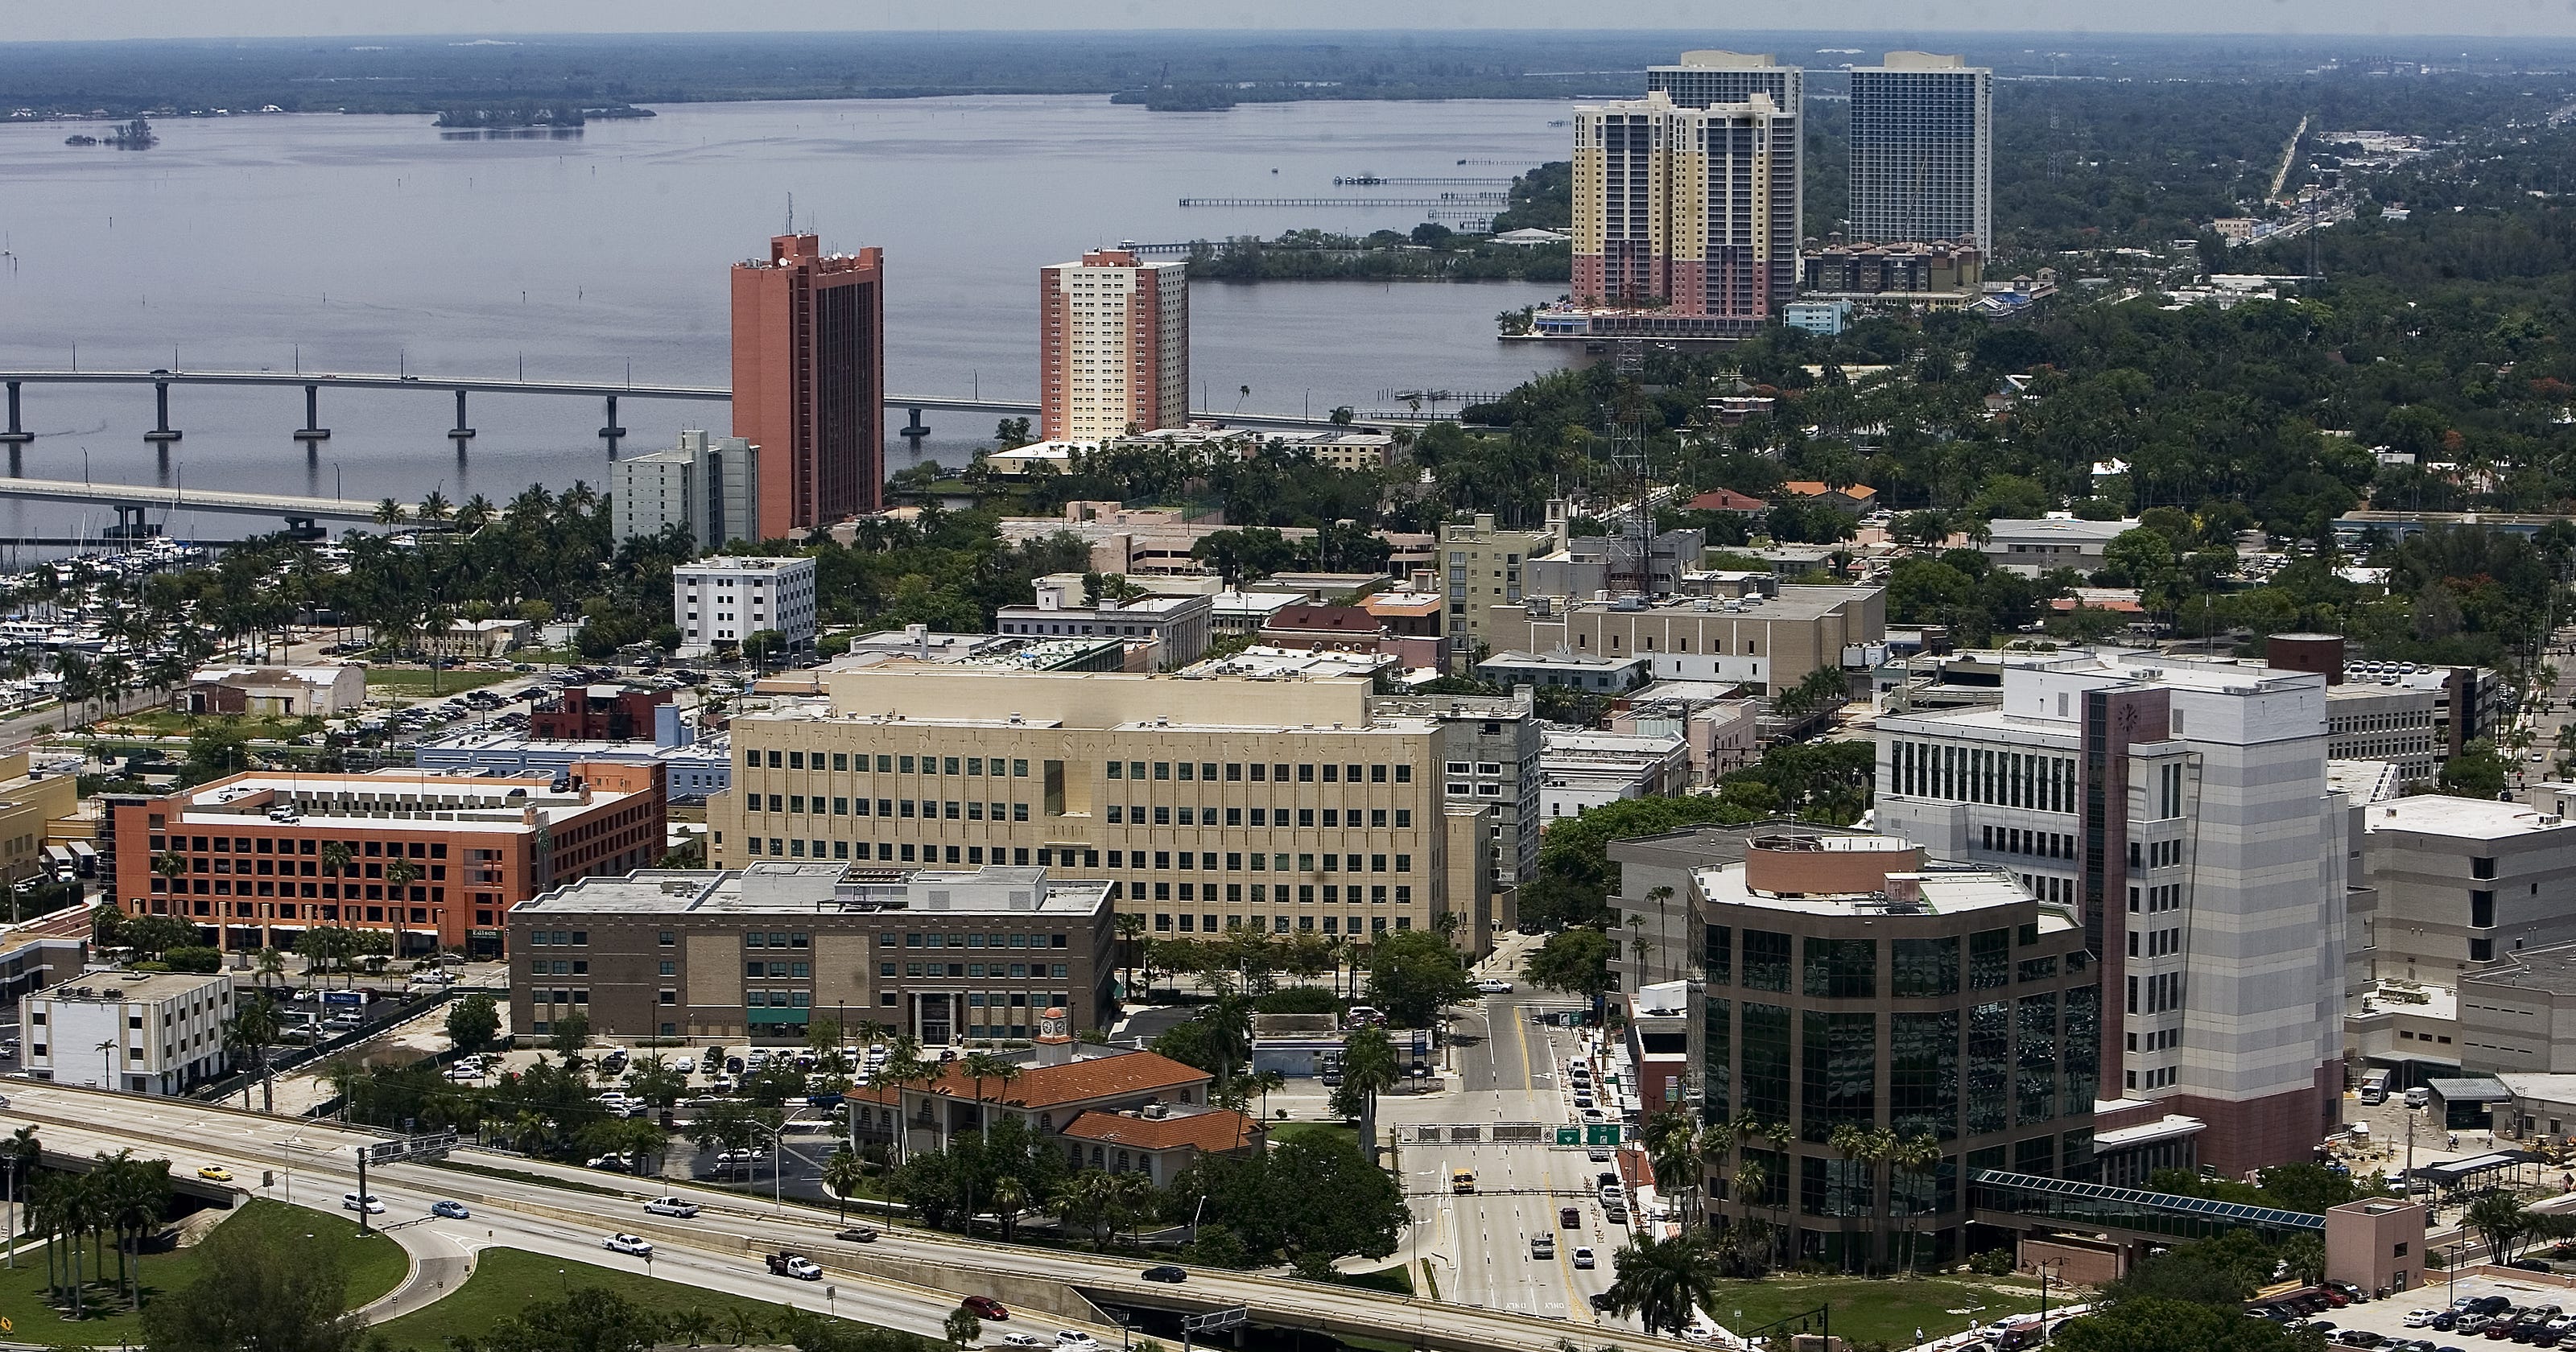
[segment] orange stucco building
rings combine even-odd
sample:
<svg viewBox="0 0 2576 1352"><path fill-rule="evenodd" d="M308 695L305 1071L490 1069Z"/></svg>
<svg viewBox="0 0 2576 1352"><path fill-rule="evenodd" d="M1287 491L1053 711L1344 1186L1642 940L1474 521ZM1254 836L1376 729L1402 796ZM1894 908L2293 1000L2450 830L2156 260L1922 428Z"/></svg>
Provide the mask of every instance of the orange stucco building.
<svg viewBox="0 0 2576 1352"><path fill-rule="evenodd" d="M822 253L817 235L783 235L772 238L768 258L738 262L731 271L732 432L757 447L758 525L771 538L878 510L881 504L885 431L882 249L870 247L851 253Z"/></svg>
<svg viewBox="0 0 2576 1352"><path fill-rule="evenodd" d="M413 771L370 774L244 773L156 799L115 804L117 839L149 846L118 852L113 887L128 914L174 915L194 919L224 950L288 947L314 927L353 927L393 933L398 958L443 949L490 955L502 952L508 908L565 881L595 873L619 874L655 863L664 853L666 793L659 764L581 762L568 766L567 779L447 776Z"/></svg>

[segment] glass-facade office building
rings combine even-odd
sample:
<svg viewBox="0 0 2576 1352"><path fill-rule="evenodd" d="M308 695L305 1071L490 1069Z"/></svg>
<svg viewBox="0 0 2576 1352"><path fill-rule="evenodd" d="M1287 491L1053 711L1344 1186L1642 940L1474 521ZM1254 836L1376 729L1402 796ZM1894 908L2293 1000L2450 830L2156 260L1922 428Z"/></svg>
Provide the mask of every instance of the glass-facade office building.
<svg viewBox="0 0 2576 1352"><path fill-rule="evenodd" d="M1967 1205L1965 1181L1986 1170L2083 1180L2092 1174L2092 1113L2100 1069L2100 988L2082 927L2068 907L2040 902L2008 874L1981 868L1924 864L1918 849L1888 837L1752 839L1742 862L1692 871L1692 903L1702 924L1704 987L1698 1035L1703 1120L1745 1127L1730 1158L1711 1165L1710 1196L1720 1211L1770 1223L1783 1261L1819 1261L1846 1271L1951 1261L1960 1252ZM1847 1127L1920 1145L1912 1159L1855 1157Z"/></svg>
<svg viewBox="0 0 2576 1352"><path fill-rule="evenodd" d="M1991 132L1993 72L1964 65L1958 57L1895 51L1880 66L1852 68L1848 237L1876 243L1955 241L1967 237L1988 257L1992 252Z"/></svg>

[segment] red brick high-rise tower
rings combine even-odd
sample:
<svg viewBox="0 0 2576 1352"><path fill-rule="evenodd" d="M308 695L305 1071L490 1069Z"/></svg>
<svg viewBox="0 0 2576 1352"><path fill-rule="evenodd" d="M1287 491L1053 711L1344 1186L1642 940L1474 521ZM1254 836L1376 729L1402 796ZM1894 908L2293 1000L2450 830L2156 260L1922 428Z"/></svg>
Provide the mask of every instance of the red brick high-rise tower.
<svg viewBox="0 0 2576 1352"><path fill-rule="evenodd" d="M731 274L733 432L758 447L759 527L771 538L879 509L881 504L884 450L884 351L882 250L871 247L852 253L823 254L815 235L774 236L768 257L735 264Z"/></svg>

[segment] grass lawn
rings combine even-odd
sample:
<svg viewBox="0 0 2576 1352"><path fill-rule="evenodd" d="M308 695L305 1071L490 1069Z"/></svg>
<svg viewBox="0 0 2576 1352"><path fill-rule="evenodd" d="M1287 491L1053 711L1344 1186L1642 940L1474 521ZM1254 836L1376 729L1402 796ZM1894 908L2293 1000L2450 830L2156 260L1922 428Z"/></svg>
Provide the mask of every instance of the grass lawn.
<svg viewBox="0 0 2576 1352"><path fill-rule="evenodd" d="M1368 1272L1354 1273L1337 1273L1333 1279L1334 1284L1405 1296L1414 1295L1414 1285L1407 1267L1399 1265Z"/></svg>
<svg viewBox="0 0 2576 1352"><path fill-rule="evenodd" d="M225 717L183 714L160 708L104 718L92 725L94 734L103 737L134 735L161 737L185 737L201 727L233 727L254 740L288 740L305 732L302 720L267 717Z"/></svg>
<svg viewBox="0 0 2576 1352"><path fill-rule="evenodd" d="M1984 1306L1973 1318L1982 1324L2013 1314L2037 1310L2038 1289L2000 1281L1991 1284L1939 1278L1912 1280L1852 1278L1808 1278L1789 1276L1750 1282L1722 1282L1718 1306L1710 1312L1717 1321L1740 1336L1763 1324L1822 1307L1829 1308L1832 1334L1855 1343L1882 1342L1900 1346L1911 1344L1916 1327L1932 1338L1964 1330L1970 1318L1947 1311Z"/></svg>
<svg viewBox="0 0 2576 1352"><path fill-rule="evenodd" d="M107 1253L103 1276L85 1289L83 1300L89 1316L77 1322L67 1320L45 1300L46 1263L43 1245L20 1245L15 1272L0 1270L0 1315L10 1326L0 1339L67 1347L141 1343L140 1319L125 1310L122 1296L114 1289L115 1256ZM222 1225L260 1230L285 1243L327 1245L348 1263L348 1298L352 1308L374 1300L396 1287L407 1271L407 1259L395 1242L378 1234L361 1241L354 1222L276 1202L253 1199ZM145 1303L186 1287L202 1273L199 1248L141 1256L139 1278Z"/></svg>
<svg viewBox="0 0 2576 1352"><path fill-rule="evenodd" d="M1345 1124L1314 1122L1274 1122L1269 1125L1269 1137L1275 1144L1305 1138L1327 1138L1337 1140L1356 1149L1358 1145L1357 1128Z"/></svg>
<svg viewBox="0 0 2576 1352"><path fill-rule="evenodd" d="M432 697L432 672L425 668L396 668L370 667L366 674L366 684L371 692L418 698ZM450 668L436 673L436 696L441 697L512 679L522 674L506 670L498 671Z"/></svg>
<svg viewBox="0 0 2576 1352"><path fill-rule="evenodd" d="M506 1248L482 1250L473 1274L463 1286L428 1307L369 1330L387 1338L394 1347L439 1352L458 1334L482 1339L499 1322L538 1298L559 1299L569 1289L600 1286L665 1317L690 1308L705 1310L715 1320L708 1341L733 1341L736 1332L725 1322L730 1311L743 1311L765 1330L786 1312L784 1306L718 1294L679 1282L651 1278L635 1273ZM825 1303L819 1288L799 1308ZM763 1341L761 1333L751 1331L748 1341Z"/></svg>

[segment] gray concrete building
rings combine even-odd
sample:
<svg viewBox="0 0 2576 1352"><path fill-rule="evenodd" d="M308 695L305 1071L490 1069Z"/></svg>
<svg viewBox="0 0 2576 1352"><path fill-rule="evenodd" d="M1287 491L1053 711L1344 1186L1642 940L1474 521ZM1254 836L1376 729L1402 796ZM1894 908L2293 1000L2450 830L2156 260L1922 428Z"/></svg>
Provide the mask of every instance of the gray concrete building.
<svg viewBox="0 0 2576 1352"><path fill-rule="evenodd" d="M2360 852L2365 879L2373 893L2348 958L2347 989L2365 988L2385 979L2455 987L2472 971L2525 949L2576 942L2576 916L2564 903L2576 881L2576 824L2559 815L2514 803L2423 794L2375 803L2363 810Z"/></svg>
<svg viewBox="0 0 2576 1352"><path fill-rule="evenodd" d="M585 1014L594 1035L801 1041L818 1013L852 1031L868 1023L909 1035L928 1045L1030 1039L1044 1009L1063 1008L1073 1029L1104 1027L1113 994L1115 928L1108 881L1056 880L1042 867L989 866L965 870L896 870L811 862L756 864L741 870L653 870L584 879L513 908L510 915L512 1029L542 1038L565 1012Z"/></svg>
<svg viewBox="0 0 2576 1352"><path fill-rule="evenodd" d="M1493 888L1508 890L1535 876L1542 826L1542 727L1534 712L1534 690L1523 684L1507 696L1372 697L1369 706L1374 715L1426 719L1435 725L1445 802L1453 810L1488 808L1488 857Z"/></svg>
<svg viewBox="0 0 2576 1352"><path fill-rule="evenodd" d="M759 540L757 462L759 449L742 437L714 437L703 430L682 430L676 446L612 462L610 469L612 527L616 540L655 535L674 525L686 530L701 552L712 551L735 539Z"/></svg>

